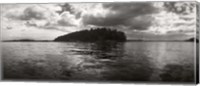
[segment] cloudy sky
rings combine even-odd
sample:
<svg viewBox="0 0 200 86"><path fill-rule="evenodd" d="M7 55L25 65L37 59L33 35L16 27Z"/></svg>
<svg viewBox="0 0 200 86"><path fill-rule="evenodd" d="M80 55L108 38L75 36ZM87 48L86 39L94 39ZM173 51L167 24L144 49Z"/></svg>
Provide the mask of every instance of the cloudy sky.
<svg viewBox="0 0 200 86"><path fill-rule="evenodd" d="M52 40L58 36L72 32L80 30L87 29L95 27L107 27L125 32L128 39L137 39L160 40L181 40L189 38L194 36L196 25L196 7L195 2L136 2L126 3L68 3L46 4L7 4L1 5L1 34L3 40L26 39L45 40Z"/></svg>

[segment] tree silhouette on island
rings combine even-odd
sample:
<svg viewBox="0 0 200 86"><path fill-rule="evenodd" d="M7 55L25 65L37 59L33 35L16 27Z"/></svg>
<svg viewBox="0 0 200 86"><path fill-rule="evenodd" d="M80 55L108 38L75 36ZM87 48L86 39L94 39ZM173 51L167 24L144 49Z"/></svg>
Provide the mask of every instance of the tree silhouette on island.
<svg viewBox="0 0 200 86"><path fill-rule="evenodd" d="M104 28L95 28L97 29L83 30L74 32L61 36L57 37L54 41L67 42L95 42L110 41L121 42L125 42L126 40L126 34L125 36L124 32L118 31L114 29Z"/></svg>

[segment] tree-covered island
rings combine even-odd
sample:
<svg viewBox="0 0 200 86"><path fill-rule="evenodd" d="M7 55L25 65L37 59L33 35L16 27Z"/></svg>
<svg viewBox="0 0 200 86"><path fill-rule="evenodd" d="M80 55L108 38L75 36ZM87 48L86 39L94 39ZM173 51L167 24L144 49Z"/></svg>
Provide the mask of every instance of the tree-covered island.
<svg viewBox="0 0 200 86"><path fill-rule="evenodd" d="M106 41L111 41L122 42L126 41L126 34L125 36L124 32L118 31L114 29L104 28L95 28L97 29L83 30L74 32L61 36L57 37L54 41L69 42L91 42Z"/></svg>

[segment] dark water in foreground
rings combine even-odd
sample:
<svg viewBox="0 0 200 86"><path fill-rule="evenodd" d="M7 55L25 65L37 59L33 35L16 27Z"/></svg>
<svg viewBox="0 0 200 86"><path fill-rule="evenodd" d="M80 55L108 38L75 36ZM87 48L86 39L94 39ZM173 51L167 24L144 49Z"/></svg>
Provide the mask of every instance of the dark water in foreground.
<svg viewBox="0 0 200 86"><path fill-rule="evenodd" d="M105 43L101 44L89 43L77 43L69 42L65 43L51 42L4 42L2 45L3 78L4 80L13 79L41 80L56 80L77 81L81 80L92 81L129 81L134 82L134 81L167 82L194 82L194 43L186 42L137 42L115 43Z"/></svg>

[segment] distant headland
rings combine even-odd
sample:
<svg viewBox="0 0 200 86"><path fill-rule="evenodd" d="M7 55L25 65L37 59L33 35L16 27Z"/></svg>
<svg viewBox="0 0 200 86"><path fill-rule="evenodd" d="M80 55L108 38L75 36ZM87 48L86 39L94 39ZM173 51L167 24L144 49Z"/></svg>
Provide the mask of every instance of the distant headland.
<svg viewBox="0 0 200 86"><path fill-rule="evenodd" d="M114 29L104 28L95 28L97 29L83 30L74 32L61 36L57 37L54 41L67 42L92 42L107 41L123 42L127 41L126 40L126 36L124 32L118 31Z"/></svg>
<svg viewBox="0 0 200 86"><path fill-rule="evenodd" d="M185 41L195 42L195 40L198 44L199 40L196 38L191 38Z"/></svg>

